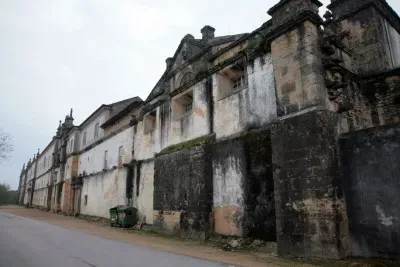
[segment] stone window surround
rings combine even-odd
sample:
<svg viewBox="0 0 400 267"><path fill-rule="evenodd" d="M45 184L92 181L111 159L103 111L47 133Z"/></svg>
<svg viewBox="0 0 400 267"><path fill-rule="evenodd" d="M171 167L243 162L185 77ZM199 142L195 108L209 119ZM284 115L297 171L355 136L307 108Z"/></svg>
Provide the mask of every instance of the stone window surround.
<svg viewBox="0 0 400 267"><path fill-rule="evenodd" d="M147 114L143 116L143 131L144 135L148 134L152 132L156 129L157 113L157 111L155 110L153 110L147 113ZM150 125L149 127L149 120L154 120L150 123L152 123L151 127Z"/></svg>
<svg viewBox="0 0 400 267"><path fill-rule="evenodd" d="M191 89L187 90L183 93L182 94L171 99L171 102L173 106L173 111L172 109L173 116L173 120L177 121L182 119L183 118L192 114L194 109L195 104L194 89ZM186 109L187 104L180 104L176 102L183 98L187 95L189 95L190 93L192 97L191 108L188 112ZM180 105L184 106L185 111L183 114L179 115L175 114L176 112L175 113L176 106L174 105Z"/></svg>
<svg viewBox="0 0 400 267"><path fill-rule="evenodd" d="M248 88L247 60L244 58L239 58L230 64L219 70L216 74L217 97L217 101L224 99L233 95L243 90ZM234 85L233 82L243 76L244 82L243 80L243 85L239 87L234 89ZM228 84L225 84L225 88L223 90L220 83L222 80L220 79L224 79L226 83L230 83L230 89ZM241 75L236 73L238 68L244 68L240 71L244 73Z"/></svg>

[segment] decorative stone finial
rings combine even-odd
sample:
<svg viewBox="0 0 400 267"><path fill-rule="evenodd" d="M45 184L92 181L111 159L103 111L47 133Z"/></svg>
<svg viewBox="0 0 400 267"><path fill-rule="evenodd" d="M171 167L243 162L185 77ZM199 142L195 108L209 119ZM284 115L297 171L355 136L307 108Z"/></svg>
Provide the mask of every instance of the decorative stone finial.
<svg viewBox="0 0 400 267"><path fill-rule="evenodd" d="M186 39L184 40L189 39L195 39L193 35L189 34L186 34L183 39Z"/></svg>

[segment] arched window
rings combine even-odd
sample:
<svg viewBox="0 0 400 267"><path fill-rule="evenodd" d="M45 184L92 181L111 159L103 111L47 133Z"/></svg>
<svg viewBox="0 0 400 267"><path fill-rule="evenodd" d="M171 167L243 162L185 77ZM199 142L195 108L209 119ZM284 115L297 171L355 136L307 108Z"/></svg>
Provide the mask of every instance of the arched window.
<svg viewBox="0 0 400 267"><path fill-rule="evenodd" d="M180 86L182 86L186 84L192 80L194 79L194 75L193 72L189 72L185 74L182 78L180 84Z"/></svg>

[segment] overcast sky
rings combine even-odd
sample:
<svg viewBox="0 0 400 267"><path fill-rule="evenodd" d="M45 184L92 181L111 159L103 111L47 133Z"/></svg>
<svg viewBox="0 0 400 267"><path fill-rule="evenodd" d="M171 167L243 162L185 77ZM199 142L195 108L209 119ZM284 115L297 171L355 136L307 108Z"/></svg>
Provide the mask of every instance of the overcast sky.
<svg viewBox="0 0 400 267"><path fill-rule="evenodd" d="M22 165L30 159L39 147L42 151L54 135L59 121L69 113L70 108L74 109L75 125L78 125L101 104L107 104L137 95L145 99L165 69L165 59L173 55L182 38L189 33L201 39L200 29L207 24L216 28L216 36L249 32L260 26L270 18L265 12L279 0L252 0L248 1L236 0L204 0L200 1L182 0L37 0L0 0L0 127L13 136L15 150L10 161L0 168L0 182L6 182L16 189ZM400 4L395 0L388 0L395 10L400 11Z"/></svg>

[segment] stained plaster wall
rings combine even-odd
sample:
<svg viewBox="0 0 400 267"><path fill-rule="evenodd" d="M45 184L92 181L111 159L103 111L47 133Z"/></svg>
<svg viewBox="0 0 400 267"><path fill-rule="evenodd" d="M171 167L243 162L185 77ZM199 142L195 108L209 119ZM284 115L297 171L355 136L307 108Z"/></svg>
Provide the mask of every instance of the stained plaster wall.
<svg viewBox="0 0 400 267"><path fill-rule="evenodd" d="M247 66L248 87L234 94L219 100L218 85L219 74L215 73L212 77L213 85L214 111L214 128L217 138L225 137L251 129L260 127L273 121L277 117L276 96L275 89L274 72L272 63L271 54L267 54L257 58Z"/></svg>
<svg viewBox="0 0 400 267"><path fill-rule="evenodd" d="M139 162L135 167L134 170L133 191L132 189L133 197L133 206L138 209L138 218L139 220L148 224L153 224L153 203L154 181L154 160Z"/></svg>
<svg viewBox="0 0 400 267"><path fill-rule="evenodd" d="M119 168L105 172L100 172L95 175L84 178L80 203L81 203L80 210L81 214L106 218L109 218L109 209L117 205L123 205L127 204L126 191L126 187L127 169L123 167L124 168ZM87 196L87 204L85 204L85 196Z"/></svg>
<svg viewBox="0 0 400 267"><path fill-rule="evenodd" d="M138 114L138 110L141 110L139 109L137 110L135 110L129 113L129 115L125 116L118 121L116 122L112 125L104 129L104 135L106 136L110 134L115 131L116 131L129 124L132 118L131 115L135 115L137 118Z"/></svg>
<svg viewBox="0 0 400 267"><path fill-rule="evenodd" d="M155 109L157 113L156 120L156 126L154 130L148 133L144 133L144 124L143 120L138 123L134 128L134 158L137 160L141 160L153 158L155 153L157 153L161 150L160 139L160 121L159 117L160 111L160 107L158 107Z"/></svg>
<svg viewBox="0 0 400 267"><path fill-rule="evenodd" d="M219 234L252 237L269 241L276 241L274 189L272 170L272 160L271 137L269 129L257 129L259 130L250 131L243 135L230 139L220 141L212 145L213 179L213 192L214 226L215 232Z"/></svg>
<svg viewBox="0 0 400 267"><path fill-rule="evenodd" d="M213 199L214 221L214 230L217 234L243 236L243 231L242 225L244 214L244 197L245 199L243 188L245 178L246 166L244 144L237 139L215 144L213 150L213 162L212 166L213 172Z"/></svg>
<svg viewBox="0 0 400 267"><path fill-rule="evenodd" d="M47 208L48 190L48 186L50 185L51 173L52 172L48 172L44 174L43 174L36 179L35 184L35 188L33 201L33 205L39 206L45 208Z"/></svg>
<svg viewBox="0 0 400 267"><path fill-rule="evenodd" d="M108 150L107 164L109 169L115 166L118 166L118 159L119 147L122 146L124 151L123 156L123 162L126 163L130 162L132 158L133 130L133 128L131 127L127 129L106 140L98 145L87 151L83 153L79 156L79 160L78 175L85 172L87 175L99 172L104 169L104 159L105 151Z"/></svg>
<svg viewBox="0 0 400 267"><path fill-rule="evenodd" d="M209 96L206 85L206 81L205 79L194 85L181 94L179 94L171 99L171 103L189 91L193 91L193 111L180 117L175 117L173 103L171 108L172 114L163 118L166 123L162 123L163 129L162 128L163 141L161 149L176 144L180 143L206 135L210 133L209 114Z"/></svg>

